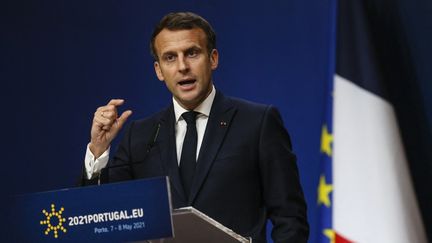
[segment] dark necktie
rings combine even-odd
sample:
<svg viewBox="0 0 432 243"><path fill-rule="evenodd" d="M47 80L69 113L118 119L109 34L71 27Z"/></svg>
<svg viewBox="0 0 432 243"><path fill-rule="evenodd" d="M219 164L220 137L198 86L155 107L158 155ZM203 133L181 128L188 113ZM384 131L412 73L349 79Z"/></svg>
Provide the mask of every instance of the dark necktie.
<svg viewBox="0 0 432 243"><path fill-rule="evenodd" d="M191 187L195 171L196 165L197 136L196 123L196 118L199 113L194 111L190 111L182 114L182 118L183 117L187 124L187 129L183 144L180 162L180 173L184 189L186 193L187 197L189 197Z"/></svg>

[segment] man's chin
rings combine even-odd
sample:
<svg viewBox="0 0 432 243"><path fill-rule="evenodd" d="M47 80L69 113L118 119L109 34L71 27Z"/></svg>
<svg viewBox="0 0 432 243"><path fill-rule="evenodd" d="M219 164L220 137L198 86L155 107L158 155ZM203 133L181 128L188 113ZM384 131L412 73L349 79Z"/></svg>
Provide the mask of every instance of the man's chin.
<svg viewBox="0 0 432 243"><path fill-rule="evenodd" d="M196 96L192 97L188 96L186 97L181 97L176 99L179 104L184 108L189 110L193 109L199 105L199 100Z"/></svg>

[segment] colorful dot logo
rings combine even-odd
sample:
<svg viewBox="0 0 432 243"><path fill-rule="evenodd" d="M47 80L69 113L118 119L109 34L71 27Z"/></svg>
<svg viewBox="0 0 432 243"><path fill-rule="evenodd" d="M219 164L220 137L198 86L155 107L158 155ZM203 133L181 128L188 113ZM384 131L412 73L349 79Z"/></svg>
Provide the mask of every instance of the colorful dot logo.
<svg viewBox="0 0 432 243"><path fill-rule="evenodd" d="M54 238L58 238L58 231L63 231L65 234L67 230L63 227L63 223L67 220L66 219L62 217L62 212L63 214L64 209L62 206L59 211L56 211L55 206L54 204L51 204L51 211L49 212L48 213L45 209L41 212L46 216L46 220L39 221L41 225L47 225L47 229L44 231L45 235L48 235L50 231L53 231Z"/></svg>

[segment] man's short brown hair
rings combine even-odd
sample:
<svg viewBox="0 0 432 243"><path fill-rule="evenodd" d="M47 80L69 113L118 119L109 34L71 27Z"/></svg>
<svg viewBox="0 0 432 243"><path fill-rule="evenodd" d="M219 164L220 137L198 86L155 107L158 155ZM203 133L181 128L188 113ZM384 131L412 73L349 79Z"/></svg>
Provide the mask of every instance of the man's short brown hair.
<svg viewBox="0 0 432 243"><path fill-rule="evenodd" d="M207 39L207 44L208 54L211 54L212 50L216 48L216 35L213 29L209 23L205 19L198 15L190 12L179 12L175 13L170 13L164 16L161 20L156 26L153 32L151 39L150 48L151 54L156 61L159 60L155 46L155 39L158 34L164 29L173 30L188 30L196 28L202 29L206 35Z"/></svg>

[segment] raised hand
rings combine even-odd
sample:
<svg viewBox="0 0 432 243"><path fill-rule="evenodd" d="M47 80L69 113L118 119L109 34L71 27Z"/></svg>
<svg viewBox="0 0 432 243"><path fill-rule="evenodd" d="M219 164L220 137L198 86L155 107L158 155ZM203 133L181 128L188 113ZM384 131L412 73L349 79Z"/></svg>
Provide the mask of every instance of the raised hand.
<svg viewBox="0 0 432 243"><path fill-rule="evenodd" d="M132 113L132 110L127 110L122 113L120 117L118 117L117 108L124 103L124 99L113 99L106 105L98 108L94 114L94 116L91 131L91 139L89 147L95 158L98 158L103 152L107 150L113 140L127 119Z"/></svg>

